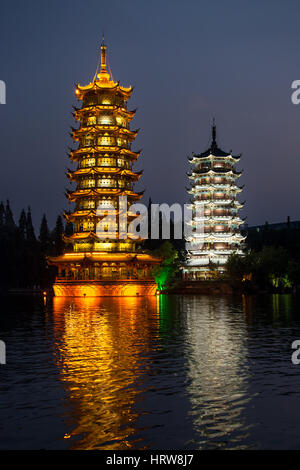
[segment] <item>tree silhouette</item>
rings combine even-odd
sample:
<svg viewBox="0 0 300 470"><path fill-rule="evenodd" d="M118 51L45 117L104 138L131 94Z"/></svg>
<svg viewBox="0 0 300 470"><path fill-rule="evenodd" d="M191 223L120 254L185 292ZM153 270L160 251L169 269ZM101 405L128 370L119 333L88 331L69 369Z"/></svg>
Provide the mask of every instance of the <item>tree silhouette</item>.
<svg viewBox="0 0 300 470"><path fill-rule="evenodd" d="M41 246L41 250L43 254L49 254L51 243L50 233L45 213L42 218L41 227L40 225L39 239Z"/></svg>

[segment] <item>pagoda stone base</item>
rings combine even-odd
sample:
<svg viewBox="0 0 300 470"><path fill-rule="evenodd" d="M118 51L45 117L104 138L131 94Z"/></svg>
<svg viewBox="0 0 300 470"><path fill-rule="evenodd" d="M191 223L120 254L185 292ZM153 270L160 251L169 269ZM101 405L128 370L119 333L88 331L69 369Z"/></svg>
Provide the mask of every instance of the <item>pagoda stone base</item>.
<svg viewBox="0 0 300 470"><path fill-rule="evenodd" d="M112 280L90 281L69 281L57 280L53 286L54 293L56 297L106 297L115 296L119 297L124 296L128 297L133 296L151 296L155 295L157 288L157 284L152 280Z"/></svg>

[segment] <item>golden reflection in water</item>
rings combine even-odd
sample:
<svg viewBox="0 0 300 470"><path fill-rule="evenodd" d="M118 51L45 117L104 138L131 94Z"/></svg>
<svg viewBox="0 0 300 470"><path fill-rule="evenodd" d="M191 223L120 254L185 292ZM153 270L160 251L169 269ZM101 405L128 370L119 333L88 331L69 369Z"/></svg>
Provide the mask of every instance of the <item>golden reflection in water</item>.
<svg viewBox="0 0 300 470"><path fill-rule="evenodd" d="M66 298L54 297L53 302L55 345L56 359L70 406L66 414L72 430L66 437L70 438L70 449L119 449L142 448L142 443L138 444L135 437L137 413L132 407L142 398L143 376L151 365L144 357L149 357L149 350L153 348L153 341L157 335L159 324L157 301L156 297L130 298L123 297L113 298Z"/></svg>
<svg viewBox="0 0 300 470"><path fill-rule="evenodd" d="M263 297L256 295L242 295L242 308L246 319L248 323L253 323L257 317L258 311L261 310L263 314L267 314L271 312L274 325L279 321L289 321L291 317L292 308L292 304L293 294L280 294L276 293L274 294L270 294Z"/></svg>
<svg viewBox="0 0 300 470"><path fill-rule="evenodd" d="M254 305L253 296L248 296L244 294L242 294L242 308L244 313L247 318L249 317L251 319L254 309Z"/></svg>
<svg viewBox="0 0 300 470"><path fill-rule="evenodd" d="M290 316L290 314L292 309L291 304L292 306L292 298L291 294L272 294L273 319L276 320L283 315L287 320Z"/></svg>

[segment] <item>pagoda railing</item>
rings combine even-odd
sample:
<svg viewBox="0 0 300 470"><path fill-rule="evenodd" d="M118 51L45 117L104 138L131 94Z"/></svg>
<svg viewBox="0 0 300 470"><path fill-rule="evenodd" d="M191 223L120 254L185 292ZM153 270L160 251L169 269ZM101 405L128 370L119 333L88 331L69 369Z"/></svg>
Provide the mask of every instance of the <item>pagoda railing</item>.
<svg viewBox="0 0 300 470"><path fill-rule="evenodd" d="M148 275L127 276L129 275L127 274L123 276L122 275L112 276L114 275L106 276L90 276L86 275L72 276L59 276L61 275L56 276L56 281L63 281L67 282L74 281L107 281L105 280L111 281L120 280L124 281L129 280L127 281L142 280L153 280L153 277L149 277L149 273Z"/></svg>

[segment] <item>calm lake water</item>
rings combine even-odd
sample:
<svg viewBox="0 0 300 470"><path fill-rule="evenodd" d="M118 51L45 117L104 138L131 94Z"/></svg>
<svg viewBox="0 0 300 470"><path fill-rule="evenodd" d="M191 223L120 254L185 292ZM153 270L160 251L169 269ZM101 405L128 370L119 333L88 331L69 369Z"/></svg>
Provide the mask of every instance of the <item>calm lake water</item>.
<svg viewBox="0 0 300 470"><path fill-rule="evenodd" d="M102 449L111 450L134 449L300 449L300 367L291 363L291 343L300 337L300 298L292 295L240 296L235 297L183 296L161 296L153 298L51 299L44 303L41 299L23 298L3 299L0 317L0 339L7 343L7 365L0 365L0 449Z"/></svg>

